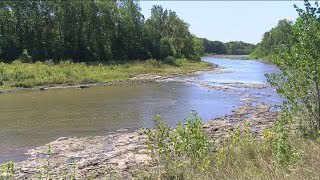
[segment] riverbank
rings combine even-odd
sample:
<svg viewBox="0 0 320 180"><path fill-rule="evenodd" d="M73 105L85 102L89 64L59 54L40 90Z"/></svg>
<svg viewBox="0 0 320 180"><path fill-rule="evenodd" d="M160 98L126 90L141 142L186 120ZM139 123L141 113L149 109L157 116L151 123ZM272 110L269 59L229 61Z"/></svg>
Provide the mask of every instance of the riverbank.
<svg viewBox="0 0 320 180"><path fill-rule="evenodd" d="M210 55L209 53L208 57L221 58L227 59L240 60L251 60L250 56L248 55L224 55L212 54Z"/></svg>
<svg viewBox="0 0 320 180"><path fill-rule="evenodd" d="M66 174L74 174L79 179L101 179L106 177L115 176L120 177L120 179L129 179L140 176L136 173L145 171L156 166L146 151L145 143L146 137L141 131L136 131L132 133L121 133L117 132L104 136L95 136L79 138L73 137L62 137L46 145L28 151L29 160L18 163L15 173L15 177L19 179L36 177L40 173L46 173L48 160L50 159L50 173L53 178L58 176L60 177ZM262 84L242 83L236 79L232 78L232 81L209 83L210 78L202 80L193 76L184 77L170 76L166 78L160 78L163 76L151 75L140 75L131 79L133 82L142 80L155 79L160 82L164 81L179 80L182 82L198 85L208 91L225 91L231 94L238 94L243 106L232 106L236 109L228 115L219 117L207 122L203 125L203 129L208 135L212 141L215 141L215 145L219 145L228 136L228 132L234 130L237 126L243 130L246 122L250 122L252 131L260 135L262 130L272 126L275 119L276 113L271 110L271 104L262 103L264 99L259 99L260 95L251 91L265 89L269 86L260 81ZM232 70L242 69L244 68L238 67L233 69L223 68L215 68L210 71L198 72L194 74L208 75L215 74L215 79L219 76L227 76L234 72L236 77L238 74ZM49 144L53 151L50 157L48 155L48 150ZM215 108L211 107L212 110L219 111ZM252 77L249 72L248 77ZM206 97L206 101L211 100ZM242 76L245 73L241 72ZM254 77L258 76L255 73Z"/></svg>
<svg viewBox="0 0 320 180"><path fill-rule="evenodd" d="M234 60L253 60L262 62L268 64L273 64L270 58L266 57L254 57L250 55L210 55L209 53L208 57L220 58Z"/></svg>
<svg viewBox="0 0 320 180"><path fill-rule="evenodd" d="M75 176L79 179L84 179L109 177L115 174L122 179L131 179L135 176L137 172L142 171L154 166L152 159L146 152L146 144L145 146L146 136L139 130L132 133L111 133L106 136L100 136L79 138L73 137L63 137L45 145L28 151L29 158L25 161L16 164L15 178L20 179L31 179L36 177L43 169L48 161L47 150L50 145L53 151L50 160L50 164L51 168L50 173L53 179L59 177L63 174L72 172L72 161L76 161L75 168ZM276 112L270 112L271 104L263 104L253 105L254 99L247 97L244 104L239 108L233 111L233 114L217 118L207 122L203 125L203 129L208 135L208 136L218 144L224 140L228 135L228 131L232 131L235 127L239 127L244 131L245 122L250 122L252 130L260 134L264 129L272 126L276 116Z"/></svg>
<svg viewBox="0 0 320 180"><path fill-rule="evenodd" d="M185 59L178 59L172 64L165 64L160 61L154 60L148 60L144 62L136 62L114 65L87 65L83 63L74 63L67 61L61 62L58 64L52 65L40 62L32 64L18 62L18 61L11 64L0 63L0 70L1 76L0 83L0 93L16 91L33 90L42 90L62 88L73 88L80 89L98 85L116 85L121 84L154 81L163 78L169 77L173 75L177 76L203 70L211 70L215 66L206 62L199 62L189 61Z"/></svg>

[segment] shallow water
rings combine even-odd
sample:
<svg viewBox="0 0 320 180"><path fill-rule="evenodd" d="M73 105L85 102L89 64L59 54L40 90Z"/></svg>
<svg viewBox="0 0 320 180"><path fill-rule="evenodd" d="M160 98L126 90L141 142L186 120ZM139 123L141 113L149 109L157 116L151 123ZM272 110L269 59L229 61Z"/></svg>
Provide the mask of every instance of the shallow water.
<svg viewBox="0 0 320 180"><path fill-rule="evenodd" d="M0 94L0 164L9 160L20 161L26 158L23 154L28 149L43 145L59 137L68 136L75 136L79 137L97 135L105 135L111 132L115 132L120 129L127 128L132 131L143 125L149 127L153 126L152 119L157 114L162 115L163 119L173 127L176 121L182 121L189 114L191 110L196 110L203 119L207 120L230 113L234 109L243 103L241 95L237 94L232 94L221 91L208 91L196 85L178 82L167 82L165 83L129 84L125 85L113 86L94 87L80 90L68 89L60 89L44 91L37 91L8 93ZM278 72L275 66L253 61L241 61L211 58L203 58L203 60L211 62L227 68L234 72L223 74L209 74L199 75L194 78L207 83L239 82L250 83L266 83L264 73L269 72ZM269 88L255 90L249 89L250 93L254 94L260 98L260 101L275 103L279 103L280 100L273 89Z"/></svg>
<svg viewBox="0 0 320 180"><path fill-rule="evenodd" d="M217 74L204 74L197 77L198 80L203 81L207 84L217 85L229 87L231 89L235 89L240 92L245 92L250 93L250 95L254 96L259 98L258 102L264 102L274 104L279 104L283 101L277 94L275 89L270 87L266 88L259 89L243 88L237 88L231 87L222 83L234 83L257 84L268 84L266 79L265 74L273 73L277 74L281 71L275 66L277 65L263 63L263 62L252 60L232 60L220 58L214 58L206 57L201 60L217 64L220 67L224 67L227 73Z"/></svg>

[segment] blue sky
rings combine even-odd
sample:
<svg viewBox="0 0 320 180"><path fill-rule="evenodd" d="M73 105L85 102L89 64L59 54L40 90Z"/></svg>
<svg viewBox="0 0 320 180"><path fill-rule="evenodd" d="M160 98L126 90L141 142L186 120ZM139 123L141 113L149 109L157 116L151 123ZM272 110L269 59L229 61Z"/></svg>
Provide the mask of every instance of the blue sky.
<svg viewBox="0 0 320 180"><path fill-rule="evenodd" d="M278 21L285 18L290 20L294 20L298 17L297 13L293 7L296 3L299 7L303 7L303 1L140 1L140 5L145 18L149 18L151 13L151 9L153 5L160 5L164 8L170 9L177 12L178 16L186 21L190 24L190 32L199 37L205 37L211 40L218 40L223 42L232 41L243 41L251 43L257 43L261 40L263 33L269 30L273 27L276 26Z"/></svg>

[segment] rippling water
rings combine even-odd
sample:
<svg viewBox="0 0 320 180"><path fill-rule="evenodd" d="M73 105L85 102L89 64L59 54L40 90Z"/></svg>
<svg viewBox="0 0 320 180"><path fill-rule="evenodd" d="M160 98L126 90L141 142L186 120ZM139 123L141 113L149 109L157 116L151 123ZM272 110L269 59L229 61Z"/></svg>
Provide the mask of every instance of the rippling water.
<svg viewBox="0 0 320 180"><path fill-rule="evenodd" d="M143 125L149 127L153 126L152 119L157 114L162 115L163 119L173 127L176 121L182 121L189 114L191 110L196 110L204 120L207 120L230 113L234 109L242 103L241 96L234 94L226 93L222 91L208 91L195 85L178 82L162 83L132 84L116 86L94 87L82 90L66 89L59 89L55 90L22 92L0 94L0 163L10 160L20 161L26 158L23 154L29 149L34 147L43 145L59 137L68 136L75 136L79 137L97 135L104 135L122 128L128 128L131 132ZM199 80L208 83L238 82L251 83L266 83L264 73L278 71L275 66L253 61L241 61L211 58L205 58L202 60L212 62L233 71L232 73L220 74L206 74L195 77ZM259 90L250 90L250 93L254 93L264 101L278 103L279 99L276 95L274 90L270 88Z"/></svg>

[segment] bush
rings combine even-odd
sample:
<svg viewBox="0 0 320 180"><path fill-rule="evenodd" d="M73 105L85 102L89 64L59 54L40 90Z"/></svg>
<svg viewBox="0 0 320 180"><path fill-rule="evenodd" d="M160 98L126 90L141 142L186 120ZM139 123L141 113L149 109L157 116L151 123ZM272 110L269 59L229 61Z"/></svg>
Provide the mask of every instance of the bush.
<svg viewBox="0 0 320 180"><path fill-rule="evenodd" d="M201 56L195 55L193 56L192 56L191 60L198 62L202 61L201 60Z"/></svg>
<svg viewBox="0 0 320 180"><path fill-rule="evenodd" d="M162 62L155 59L150 59L146 61L146 62L154 67L162 67L163 65L163 63Z"/></svg>
<svg viewBox="0 0 320 180"><path fill-rule="evenodd" d="M8 180L12 178L13 178L14 174L14 163L11 161L10 161L6 163L1 166L0 171L0 180Z"/></svg>
<svg viewBox="0 0 320 180"><path fill-rule="evenodd" d="M19 58L20 61L24 63L32 63L32 57L29 55L27 50L25 49L23 49L22 53Z"/></svg>
<svg viewBox="0 0 320 180"><path fill-rule="evenodd" d="M174 65L175 65L175 63L176 59L172 56L167 56L164 61L165 64Z"/></svg>
<svg viewBox="0 0 320 180"><path fill-rule="evenodd" d="M178 123L178 127L174 131L165 123L163 121L159 115L155 117L154 121L156 125L155 130L146 129L145 133L147 134L148 139L146 143L151 156L154 159L158 166L163 166L164 174L161 175L167 178L182 178L183 172L185 168L189 168L199 172L203 172L207 171L209 166L210 162L209 156L211 148L211 144L206 134L202 130L202 120L195 111L191 111L193 112L186 118L186 122L184 124Z"/></svg>

